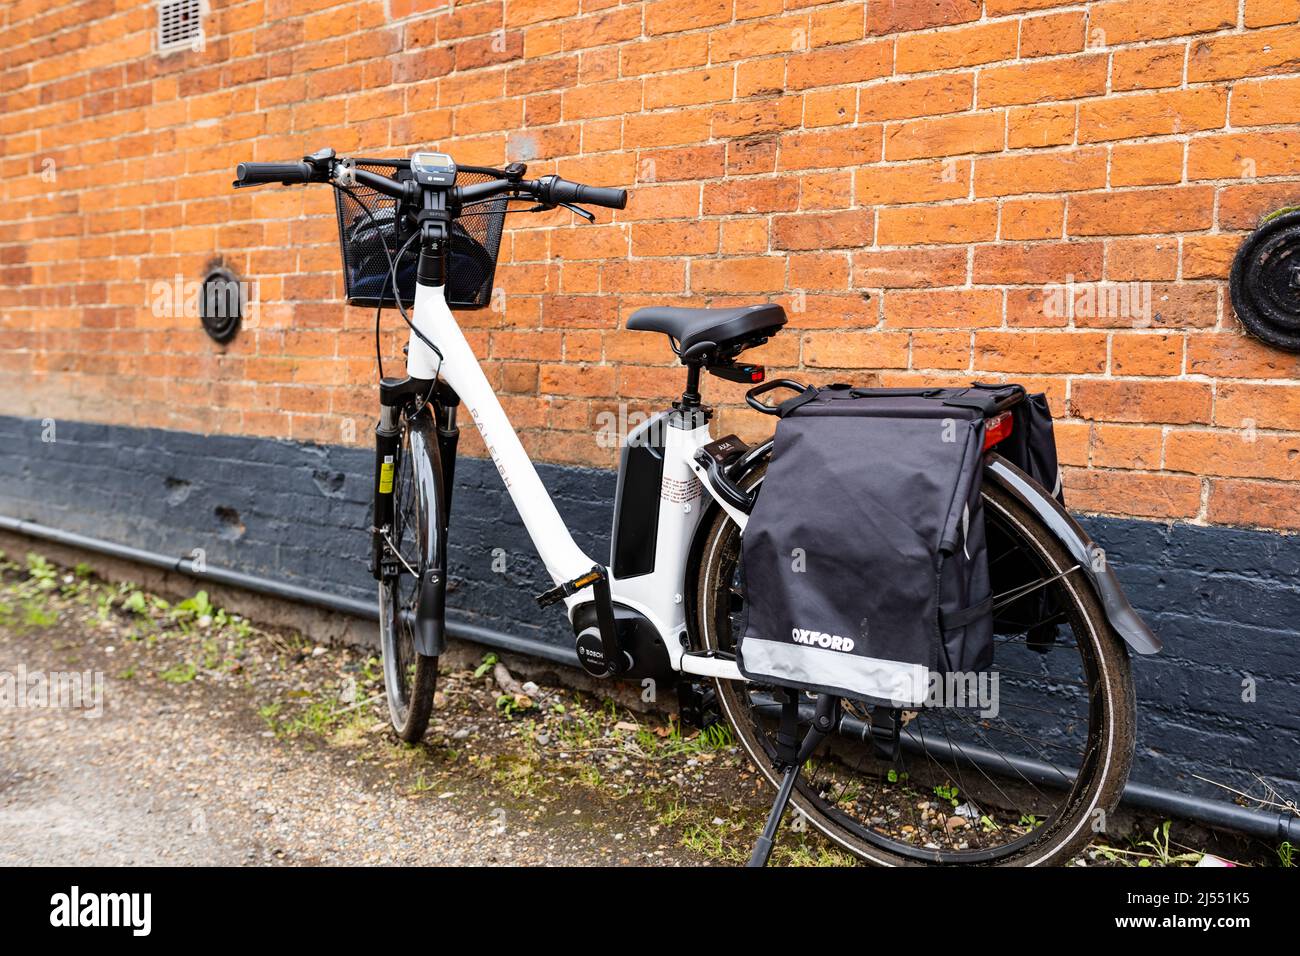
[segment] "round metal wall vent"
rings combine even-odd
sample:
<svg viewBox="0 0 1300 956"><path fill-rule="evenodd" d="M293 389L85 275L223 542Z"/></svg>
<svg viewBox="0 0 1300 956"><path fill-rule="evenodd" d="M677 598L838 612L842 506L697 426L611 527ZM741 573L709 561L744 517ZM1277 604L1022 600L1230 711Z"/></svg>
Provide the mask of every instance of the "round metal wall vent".
<svg viewBox="0 0 1300 956"><path fill-rule="evenodd" d="M239 330L245 306L243 286L228 269L218 268L209 272L203 280L200 299L200 317L205 331L216 342L225 343L231 340Z"/></svg>
<svg viewBox="0 0 1300 956"><path fill-rule="evenodd" d="M1293 352L1300 351L1300 208L1287 208L1279 211L1266 218L1258 230L1246 239L1236 254L1230 276L1230 294L1236 315L1249 332L1269 345Z"/></svg>

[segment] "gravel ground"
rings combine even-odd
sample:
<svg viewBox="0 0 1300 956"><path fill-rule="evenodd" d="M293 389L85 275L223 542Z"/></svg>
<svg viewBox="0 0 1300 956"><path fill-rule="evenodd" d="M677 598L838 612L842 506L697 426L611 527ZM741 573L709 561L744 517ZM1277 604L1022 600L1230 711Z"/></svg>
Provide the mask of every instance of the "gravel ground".
<svg viewBox="0 0 1300 956"><path fill-rule="evenodd" d="M443 669L433 725L424 746L398 744L386 727L377 660L355 650L315 647L297 633L262 630L193 599L175 606L131 587L99 581L84 566L72 571L38 562L32 567L5 562L0 600L0 672L100 672L105 683L100 716L70 707L25 706L7 710L0 724L0 864L159 864L694 865L737 861L753 839L767 799L736 749L662 726L642 727L627 711L565 689L529 687L537 701L505 695L490 675ZM783 853L793 862L825 856L820 840L795 839Z"/></svg>
<svg viewBox="0 0 1300 956"><path fill-rule="evenodd" d="M701 735L558 685L520 684L492 659L443 658L433 723L423 745L401 745L388 729L378 659L358 649L319 647L294 630L262 628L210 605L204 593L174 604L127 584L100 581L86 565L62 569L33 554L19 562L0 553L0 675L75 673L103 680L99 713L67 706L0 706L0 865L61 864L303 865L328 864L519 865L706 865L744 862L772 798L723 727ZM772 862L785 865L847 865L855 862L810 829L783 828ZM1190 864L1202 855L1178 843L1177 832L1167 851L1153 856L1149 844L1089 849L1076 864Z"/></svg>
<svg viewBox="0 0 1300 956"><path fill-rule="evenodd" d="M0 743L6 753L0 787L0 864L421 864L589 864L613 861L594 834L514 824L513 815L494 816L480 794L463 787L434 795L409 795L372 772L358 772L355 761L266 737L235 702L210 693L170 693L168 688L132 683L112 686L103 719L86 719L69 711L26 710L5 724ZM15 645L0 643L6 658Z"/></svg>

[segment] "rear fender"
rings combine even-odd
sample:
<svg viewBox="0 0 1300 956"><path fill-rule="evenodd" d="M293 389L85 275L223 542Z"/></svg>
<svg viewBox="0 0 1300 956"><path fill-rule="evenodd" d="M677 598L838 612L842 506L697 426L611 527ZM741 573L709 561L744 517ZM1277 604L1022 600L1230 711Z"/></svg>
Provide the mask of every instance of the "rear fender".
<svg viewBox="0 0 1300 956"><path fill-rule="evenodd" d="M718 513L723 510L743 527L747 515L732 503L736 494L719 491L714 484L716 473L711 474L696 461L690 465L706 491L702 498L704 511L697 523L688 553L685 575L685 605L687 629L692 650L702 650L703 646L697 631L697 602L698 578L706 539ZM769 459L774 440L769 439L749 449L738 461L727 468L725 477L734 488L743 487L745 478Z"/></svg>
<svg viewBox="0 0 1300 956"><path fill-rule="evenodd" d="M1096 545L1074 519L1051 494L1031 478L997 454L991 454L986 465L985 478L996 482L1038 517L1089 576L1102 602L1107 619L1132 650L1142 655L1157 654L1162 648L1161 642L1132 607L1106 557L1103 549Z"/></svg>

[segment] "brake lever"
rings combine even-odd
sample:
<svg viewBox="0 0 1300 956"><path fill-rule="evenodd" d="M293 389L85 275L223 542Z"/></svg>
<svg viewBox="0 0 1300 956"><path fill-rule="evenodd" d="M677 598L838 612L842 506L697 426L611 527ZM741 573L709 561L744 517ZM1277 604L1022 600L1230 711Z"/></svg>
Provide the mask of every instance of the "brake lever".
<svg viewBox="0 0 1300 956"><path fill-rule="evenodd" d="M566 202L562 202L557 205L564 208L582 217L588 222L594 222L596 217L586 209Z"/></svg>
<svg viewBox="0 0 1300 956"><path fill-rule="evenodd" d="M540 203L523 211L530 212L536 212L547 211L562 207L586 219L589 223L595 221L595 216L586 209L568 203L562 202L560 203Z"/></svg>

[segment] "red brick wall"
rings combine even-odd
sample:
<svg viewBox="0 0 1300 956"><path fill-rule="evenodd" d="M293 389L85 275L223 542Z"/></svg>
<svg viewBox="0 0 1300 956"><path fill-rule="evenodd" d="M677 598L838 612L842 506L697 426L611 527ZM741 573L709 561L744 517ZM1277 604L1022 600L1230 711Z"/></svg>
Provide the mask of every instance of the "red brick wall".
<svg viewBox="0 0 1300 956"><path fill-rule="evenodd" d="M345 308L328 189L228 189L238 160L292 158L326 144L344 153L398 156L434 144L473 164L525 159L533 171L633 189L629 209L574 227L568 214L510 218L498 278L505 310L463 313L463 322L532 453L553 461L611 464L593 429L620 396L639 410L674 394L682 380L661 337L621 329L626 313L645 302L712 304L779 299L793 322L761 352L773 372L881 383L1011 378L1048 389L1057 410L1070 499L1081 510L1287 528L1300 528L1300 356L1269 349L1240 333L1223 282L1234 250L1263 213L1300 200L1300 0L1133 0L1067 5L1045 0L880 0L816 4L795 0L491 0L450 7L411 0L213 0L204 50L161 57L152 52L156 10L143 0L12 0L0 12L0 412L327 441L366 441L373 404L372 311ZM158 314L155 283L196 279L217 259L258 285L258 316L227 348L209 342L193 316ZM769 426L738 405L740 387L709 380L723 428L757 436ZM1151 310L1088 308L1096 280L1126 284ZM386 353L397 356L400 320L389 316ZM1073 310L1052 286L1074 279Z"/></svg>

